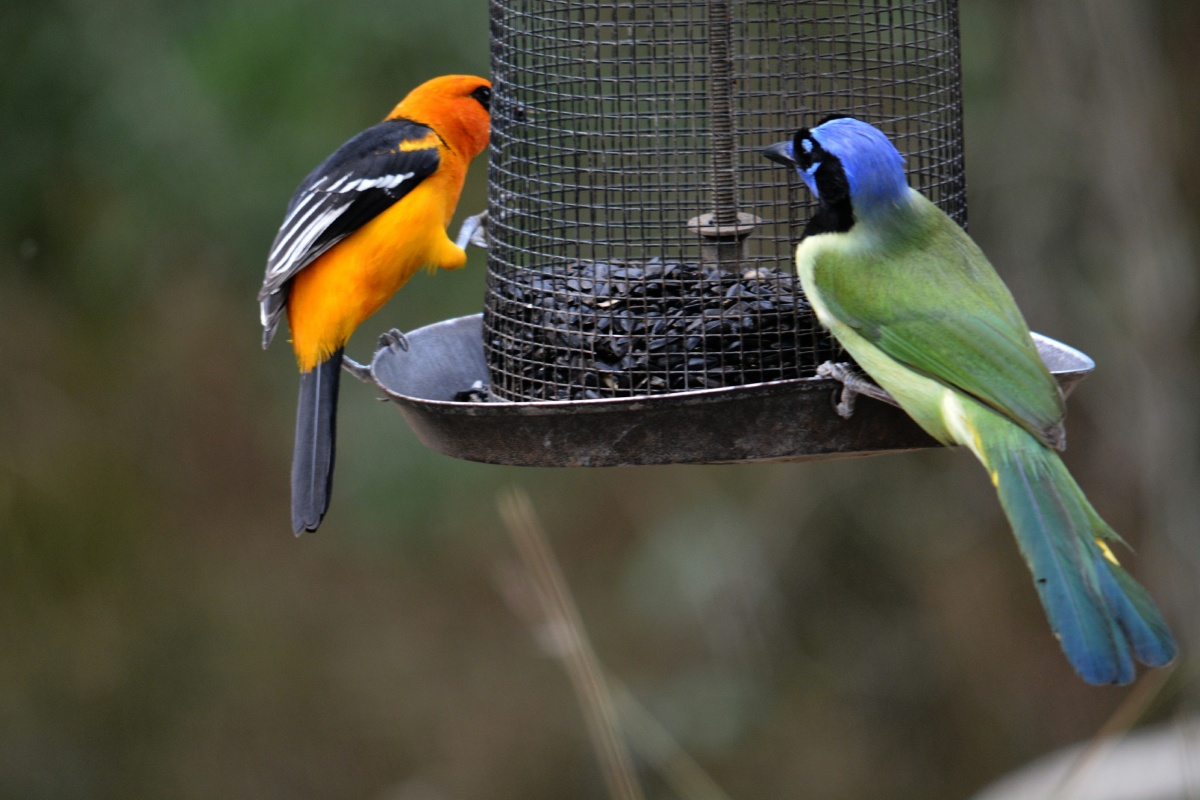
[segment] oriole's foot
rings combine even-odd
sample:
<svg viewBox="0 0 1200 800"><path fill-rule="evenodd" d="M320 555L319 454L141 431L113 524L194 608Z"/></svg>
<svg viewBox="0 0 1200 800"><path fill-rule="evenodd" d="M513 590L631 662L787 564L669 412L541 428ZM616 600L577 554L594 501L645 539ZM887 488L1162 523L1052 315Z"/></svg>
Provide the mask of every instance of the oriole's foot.
<svg viewBox="0 0 1200 800"><path fill-rule="evenodd" d="M464 220L456 240L456 245L461 249L465 250L468 244L472 244L481 249L487 249L486 231L487 211L479 213Z"/></svg>
<svg viewBox="0 0 1200 800"><path fill-rule="evenodd" d="M369 366L359 363L348 357L343 355L342 362L342 368L351 375L366 383L373 383L373 378Z"/></svg>
<svg viewBox="0 0 1200 800"><path fill-rule="evenodd" d="M378 342L378 349L389 348L394 354L402 351L407 352L409 349L409 343L407 338L403 332L396 328L394 328L380 335Z"/></svg>
<svg viewBox="0 0 1200 800"><path fill-rule="evenodd" d="M853 415L856 397L861 394L895 406L899 405L890 394L869 379L858 374L850 364L838 362L826 361L817 368L816 373L818 377L829 378L842 383L842 390L835 409L839 416L848 419Z"/></svg>

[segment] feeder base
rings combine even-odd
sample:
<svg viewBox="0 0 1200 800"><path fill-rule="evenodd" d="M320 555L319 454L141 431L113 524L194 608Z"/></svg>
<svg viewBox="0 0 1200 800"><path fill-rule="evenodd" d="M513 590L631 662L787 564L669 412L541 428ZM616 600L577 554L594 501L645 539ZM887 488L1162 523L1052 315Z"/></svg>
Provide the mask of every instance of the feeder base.
<svg viewBox="0 0 1200 800"><path fill-rule="evenodd" d="M369 368L372 381L396 404L422 443L445 455L479 462L522 466L563 467L741 463L858 457L940 446L898 408L867 397L858 403L852 417L844 420L835 410L843 384L827 378L806 378L650 396L574 401L508 402L465 402L454 399L488 384L488 370L484 358L481 314L438 322L408 333L409 350L378 349ZM1094 368L1094 361L1080 351L1034 333L1040 354L1067 393Z"/></svg>

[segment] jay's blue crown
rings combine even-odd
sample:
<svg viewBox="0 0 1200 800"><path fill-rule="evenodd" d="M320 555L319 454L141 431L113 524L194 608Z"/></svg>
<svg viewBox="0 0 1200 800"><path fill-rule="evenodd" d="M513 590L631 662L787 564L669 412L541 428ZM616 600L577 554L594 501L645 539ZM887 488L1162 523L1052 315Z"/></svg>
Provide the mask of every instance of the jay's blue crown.
<svg viewBox="0 0 1200 800"><path fill-rule="evenodd" d="M777 144L763 153L769 158L793 166L809 188L825 205L839 209L843 215L851 209L855 218L868 217L897 203L906 195L908 187L904 171L904 158L880 130L862 121L848 117L830 117L812 129L802 127L791 141Z"/></svg>
<svg viewBox="0 0 1200 800"><path fill-rule="evenodd" d="M907 191L903 157L887 137L878 129L857 119L841 117L828 120L814 128L804 137L805 130L798 133L792 145L807 151L796 160L801 177L815 194L820 195L820 183L815 176L819 161L832 156L840 162L849 189L850 201L857 215L862 216L882 204L892 205ZM803 161L809 161L807 168L799 168Z"/></svg>

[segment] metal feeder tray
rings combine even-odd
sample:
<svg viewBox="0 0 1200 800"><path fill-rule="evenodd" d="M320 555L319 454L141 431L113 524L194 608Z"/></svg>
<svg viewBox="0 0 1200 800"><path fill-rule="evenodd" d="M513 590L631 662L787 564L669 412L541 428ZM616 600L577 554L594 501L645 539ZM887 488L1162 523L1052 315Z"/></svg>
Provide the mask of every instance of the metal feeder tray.
<svg viewBox="0 0 1200 800"><path fill-rule="evenodd" d="M843 419L833 408L842 384L828 378L804 378L668 394L576 401L500 402L460 402L452 398L475 385L489 385L482 340L482 314L437 322L407 334L408 351L381 346L370 363L370 379L396 404L420 440L431 449L449 456L486 463L544 467L580 467L792 461L866 456L940 446L897 407L862 396L851 419ZM1066 394L1094 369L1094 360L1072 347L1035 333L1036 347Z"/></svg>

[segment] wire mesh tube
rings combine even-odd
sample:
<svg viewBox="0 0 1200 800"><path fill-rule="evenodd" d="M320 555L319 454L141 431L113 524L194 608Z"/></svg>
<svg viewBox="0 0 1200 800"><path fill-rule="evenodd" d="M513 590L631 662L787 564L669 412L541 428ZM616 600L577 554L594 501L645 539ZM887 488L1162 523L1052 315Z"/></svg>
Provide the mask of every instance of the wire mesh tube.
<svg viewBox="0 0 1200 800"><path fill-rule="evenodd" d="M966 222L956 1L827 2L792 0L491 0L494 99L489 181L489 259L484 338L494 400L573 400L691 390L807 376L836 350L814 321L792 272L791 253L811 210L811 199L799 183L759 156L757 151L830 113L846 113L879 125L906 155L910 181L960 222ZM717 232L746 227L714 263L699 219L705 216Z"/></svg>

